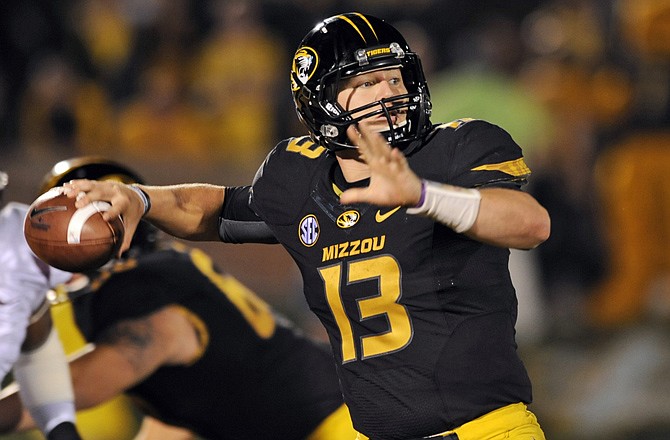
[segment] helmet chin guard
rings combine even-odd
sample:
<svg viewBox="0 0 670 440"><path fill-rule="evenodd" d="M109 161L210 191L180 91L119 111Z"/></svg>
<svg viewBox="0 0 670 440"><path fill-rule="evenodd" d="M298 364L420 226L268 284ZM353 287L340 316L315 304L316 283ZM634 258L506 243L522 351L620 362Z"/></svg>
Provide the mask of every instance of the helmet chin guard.
<svg viewBox="0 0 670 440"><path fill-rule="evenodd" d="M349 148L356 148L349 140L346 133L348 127L370 117L385 116L389 129L381 131L391 145L403 148L413 141L423 137L430 127L431 102L420 59L409 47L403 37L394 27L375 17L358 13L347 13L325 19L310 31L302 41L294 57L291 75L293 97L299 119L307 126L314 141L334 151ZM373 102L357 108L346 110L337 102L338 86L343 79L363 73L390 68L399 68L408 93ZM400 113L406 115L406 122L394 125L394 116Z"/></svg>

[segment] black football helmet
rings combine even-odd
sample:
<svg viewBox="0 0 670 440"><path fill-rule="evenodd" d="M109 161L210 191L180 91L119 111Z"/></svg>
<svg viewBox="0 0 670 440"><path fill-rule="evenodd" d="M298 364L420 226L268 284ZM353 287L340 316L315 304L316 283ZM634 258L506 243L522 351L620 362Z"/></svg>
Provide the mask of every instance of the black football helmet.
<svg viewBox="0 0 670 440"><path fill-rule="evenodd" d="M368 117L385 114L390 128L383 133L390 144L403 149L412 141L423 137L430 127L431 102L423 70L418 55L411 51L403 36L391 25L373 16L353 12L330 17L317 24L303 39L294 56L291 74L292 93L299 119L307 126L314 141L332 150L355 148L349 141L346 134L348 126ZM337 102L338 86L341 79L369 71L399 67L408 93L374 102L358 108L346 110ZM404 111L407 116L407 123L393 126L391 112ZM362 115L352 116L363 111Z"/></svg>
<svg viewBox="0 0 670 440"><path fill-rule="evenodd" d="M41 194L54 187L61 186L72 179L109 180L117 181L126 184L138 183L143 184L144 180L136 173L120 163L99 156L82 156L59 161L43 178L40 189ZM156 246L158 229L146 221L140 221L131 244L131 250L153 250Z"/></svg>

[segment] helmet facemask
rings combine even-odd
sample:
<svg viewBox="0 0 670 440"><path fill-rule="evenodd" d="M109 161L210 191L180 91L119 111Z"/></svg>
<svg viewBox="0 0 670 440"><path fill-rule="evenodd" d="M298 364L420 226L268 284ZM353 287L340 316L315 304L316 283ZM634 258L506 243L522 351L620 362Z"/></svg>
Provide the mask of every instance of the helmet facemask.
<svg viewBox="0 0 670 440"><path fill-rule="evenodd" d="M331 114L331 120L321 126L320 131L326 143L330 142L341 148L355 148L346 136L342 137L342 133L351 125L357 124L366 119L383 116L386 121L386 128L379 130L390 145L400 146L418 138L416 127L422 124L422 118L425 113L421 93L414 88L410 91L413 81L406 78L410 77L403 65L392 66L375 69L363 70L352 75L341 77L340 73L347 69L342 69L337 72L331 86L325 88L326 92L321 103L325 103L324 110L326 111L336 108L338 113ZM338 103L337 97L345 80L373 70L399 68L408 93L391 96L346 110ZM324 77L324 82L329 82L329 77Z"/></svg>

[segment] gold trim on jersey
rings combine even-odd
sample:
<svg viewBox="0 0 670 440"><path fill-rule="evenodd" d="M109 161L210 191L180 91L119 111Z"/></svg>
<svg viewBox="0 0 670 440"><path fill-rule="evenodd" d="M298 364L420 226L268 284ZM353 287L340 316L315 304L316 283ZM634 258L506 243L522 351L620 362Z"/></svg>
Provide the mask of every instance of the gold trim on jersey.
<svg viewBox="0 0 670 440"><path fill-rule="evenodd" d="M535 414L528 410L527 406L522 403L515 403L500 408L487 413L480 417L464 424L459 427L437 434L428 436L423 438L437 440L442 438L451 434L456 434L459 440L478 440L486 438L518 438L513 435L508 435L513 429L523 428L523 439L545 440L545 435L537 421ZM359 433L356 440L370 440L367 436Z"/></svg>
<svg viewBox="0 0 670 440"><path fill-rule="evenodd" d="M527 176L531 174L531 171L522 158L519 158L514 160L493 164L486 164L478 167L472 168L472 171L499 171L512 176L516 177Z"/></svg>
<svg viewBox="0 0 670 440"><path fill-rule="evenodd" d="M357 434L357 433L353 427L348 407L344 404L324 419L317 427L307 438L307 440L343 440L354 440Z"/></svg>
<svg viewBox="0 0 670 440"><path fill-rule="evenodd" d="M461 118L450 122L439 125L438 128L452 128L457 129L466 124L469 122L476 120L473 118Z"/></svg>

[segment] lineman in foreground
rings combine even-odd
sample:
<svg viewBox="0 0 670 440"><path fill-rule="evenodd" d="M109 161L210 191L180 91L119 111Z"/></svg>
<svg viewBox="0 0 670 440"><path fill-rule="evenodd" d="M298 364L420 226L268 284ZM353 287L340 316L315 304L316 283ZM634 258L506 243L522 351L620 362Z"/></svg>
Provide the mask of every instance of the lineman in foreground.
<svg viewBox="0 0 670 440"><path fill-rule="evenodd" d="M143 221L136 232L130 248L121 258L86 276L89 282L79 282L60 294L71 299L78 327L91 344L70 364L77 409L90 408L125 392L144 413L164 423L189 430L188 438L255 440L263 438L289 440L339 440L356 436L340 391L332 357L328 349L303 335L287 321L279 316L262 300L232 277L217 270L208 256L199 250L161 239L156 229ZM129 183L142 182L137 174L121 164L96 157L80 157L58 163L45 178L42 192L78 176ZM184 439L184 431L154 423L141 429L142 440ZM19 396L15 394L0 401L0 419L18 411ZM12 420L16 429L23 430L34 427L25 410L22 420Z"/></svg>

